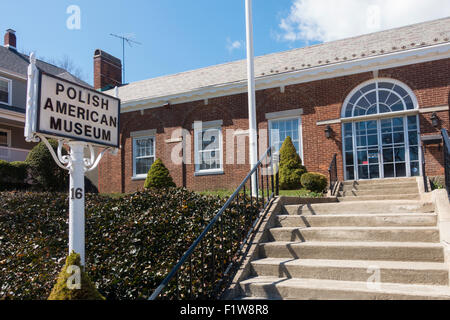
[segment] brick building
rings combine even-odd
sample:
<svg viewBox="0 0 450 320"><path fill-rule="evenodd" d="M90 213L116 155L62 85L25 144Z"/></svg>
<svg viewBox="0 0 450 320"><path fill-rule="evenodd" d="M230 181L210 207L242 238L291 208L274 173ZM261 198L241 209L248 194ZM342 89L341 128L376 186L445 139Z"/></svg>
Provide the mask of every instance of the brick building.
<svg viewBox="0 0 450 320"><path fill-rule="evenodd" d="M339 180L377 179L423 175L422 160L426 162L427 176L443 175L442 143L436 140L441 128L449 129L450 49L450 18L437 20L255 58L256 100L259 152L264 152L269 144L278 148L286 136L290 135L308 170L326 174L333 155L337 154ZM156 158L161 158L170 171L177 185L196 190L232 189L240 183L250 169L248 154L248 122L246 61L229 63L128 84L119 87L118 94L122 101L121 126L121 149L118 156L106 155L99 168L99 188L101 192L129 192L142 188L147 170ZM97 89L113 86L119 82L118 62L108 55L96 50L95 67L95 85ZM173 161L183 148L183 161ZM238 144L243 138L246 142L245 147Z"/></svg>

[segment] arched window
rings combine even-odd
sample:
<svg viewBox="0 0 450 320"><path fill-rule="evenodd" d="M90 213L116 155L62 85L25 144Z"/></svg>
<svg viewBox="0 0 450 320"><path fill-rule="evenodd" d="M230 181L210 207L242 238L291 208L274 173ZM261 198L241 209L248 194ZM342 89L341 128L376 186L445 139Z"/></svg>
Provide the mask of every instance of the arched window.
<svg viewBox="0 0 450 320"><path fill-rule="evenodd" d="M352 91L344 103L344 107L342 113L342 118L349 118L368 115L381 114L392 112L406 111L418 108L417 102L411 90L405 85L398 81L390 79L376 79L362 84Z"/></svg>
<svg viewBox="0 0 450 320"><path fill-rule="evenodd" d="M341 115L342 119L343 151L345 179L350 180L393 178L416 176L421 174L420 163L421 159L420 148L420 131L417 100L412 90L397 80L381 78L371 80L361 84L350 93L344 102Z"/></svg>

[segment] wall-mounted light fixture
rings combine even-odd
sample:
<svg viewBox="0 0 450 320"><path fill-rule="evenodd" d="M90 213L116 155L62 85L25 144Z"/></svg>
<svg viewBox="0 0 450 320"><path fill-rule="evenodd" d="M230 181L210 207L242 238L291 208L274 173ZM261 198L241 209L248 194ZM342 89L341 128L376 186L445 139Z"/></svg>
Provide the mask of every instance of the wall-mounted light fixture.
<svg viewBox="0 0 450 320"><path fill-rule="evenodd" d="M330 125L327 125L326 129L325 130L325 135L327 139L330 139L332 134L332 127L331 129Z"/></svg>
<svg viewBox="0 0 450 320"><path fill-rule="evenodd" d="M432 123L433 128L434 127L437 127L439 124L439 120L440 120L436 113L437 112L433 112L433 113L430 119Z"/></svg>

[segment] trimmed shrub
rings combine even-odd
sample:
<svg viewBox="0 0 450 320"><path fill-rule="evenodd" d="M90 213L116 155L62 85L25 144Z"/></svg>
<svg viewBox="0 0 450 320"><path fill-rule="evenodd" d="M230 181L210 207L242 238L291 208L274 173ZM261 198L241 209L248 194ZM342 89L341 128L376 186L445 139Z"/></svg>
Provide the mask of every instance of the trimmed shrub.
<svg viewBox="0 0 450 320"><path fill-rule="evenodd" d="M44 143L41 142L34 147L28 155L26 161L30 169L31 178L36 185L46 191L64 191L68 190L69 184L69 177L68 172L59 167L55 162L52 156ZM55 151L56 152L58 144L56 140L51 140L48 141ZM67 155L67 151L63 149L63 155Z"/></svg>
<svg viewBox="0 0 450 320"><path fill-rule="evenodd" d="M280 161L279 170L280 188L283 190L295 190L301 188L301 178L304 173L308 171L306 169L302 164L302 160L298 154L296 149L292 142L291 138L288 136L284 142L280 150Z"/></svg>
<svg viewBox="0 0 450 320"><path fill-rule="evenodd" d="M106 300L97 290L86 273L81 266L80 259L80 255L73 252L67 257L66 262L59 275L56 284L52 290L48 300ZM71 270L68 270L69 266L75 266L79 268L80 272L80 288L68 288L67 283L72 274Z"/></svg>
<svg viewBox="0 0 450 320"><path fill-rule="evenodd" d="M28 165L24 162L7 162L0 159L0 191L15 190L21 190L26 189L28 185L27 185L26 181L28 176Z"/></svg>
<svg viewBox="0 0 450 320"><path fill-rule="evenodd" d="M179 188L169 188L163 192L153 189L116 198L90 194L86 194L86 271L101 294L109 300L126 299L147 299L223 205L226 199L202 195ZM0 194L0 299L43 300L48 298L67 256L68 242L68 195L64 193L29 193L5 192ZM203 272L209 275L215 267L217 275L228 265L220 259L221 235L216 226L213 238L210 234L201 244L201 250L196 250L192 258L195 269L193 287L195 296L204 294L203 298L211 298L201 291L201 285L212 286L209 276L202 281L198 263L200 253L205 253ZM242 244L237 240L244 233L241 228L258 216L259 208L247 201L231 206L223 222L224 249L235 253ZM186 297L189 287L188 281L179 281L181 298ZM175 296L175 282L171 282L164 294L168 299ZM184 266L179 273L179 279L186 279L190 276L188 267ZM245 209L250 219L243 213Z"/></svg>
<svg viewBox="0 0 450 320"><path fill-rule="evenodd" d="M145 189L152 188L160 189L165 188L174 187L176 186L171 176L169 171L160 159L157 159L152 165L147 175L144 186Z"/></svg>
<svg viewBox="0 0 450 320"><path fill-rule="evenodd" d="M312 172L308 173L306 173L302 175L301 180L302 185L307 189L313 192L322 193L326 190L328 182L327 178L323 174Z"/></svg>

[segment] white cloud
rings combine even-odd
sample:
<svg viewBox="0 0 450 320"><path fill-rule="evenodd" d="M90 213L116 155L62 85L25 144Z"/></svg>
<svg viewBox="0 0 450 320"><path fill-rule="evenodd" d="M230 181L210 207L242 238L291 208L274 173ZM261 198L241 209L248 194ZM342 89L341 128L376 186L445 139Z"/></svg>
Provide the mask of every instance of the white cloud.
<svg viewBox="0 0 450 320"><path fill-rule="evenodd" d="M294 41L298 40L309 41L330 41L402 26L445 17L450 15L450 1L446 0L330 0L293 0L293 4L287 17L281 19L279 26L282 32L276 38L287 41Z"/></svg>
<svg viewBox="0 0 450 320"><path fill-rule="evenodd" d="M239 49L242 47L242 42L240 41L232 41L228 36L227 40L227 44L226 47L230 54L231 54L234 50Z"/></svg>

